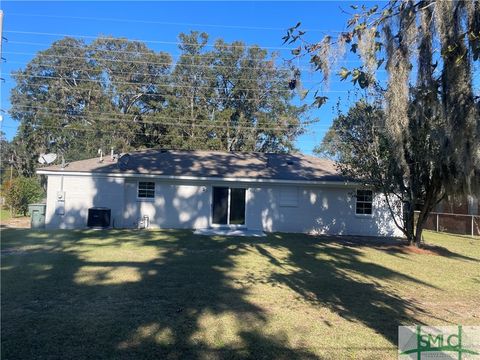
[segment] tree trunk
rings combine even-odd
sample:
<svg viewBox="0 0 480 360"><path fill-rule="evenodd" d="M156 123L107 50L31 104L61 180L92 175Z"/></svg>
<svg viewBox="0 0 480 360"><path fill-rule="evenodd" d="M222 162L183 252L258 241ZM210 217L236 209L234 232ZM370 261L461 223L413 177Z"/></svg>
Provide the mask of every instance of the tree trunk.
<svg viewBox="0 0 480 360"><path fill-rule="evenodd" d="M404 211L405 215L405 228L406 232L407 240L410 246L414 242L415 238L414 229L414 207L411 203L407 203L403 206L405 206L408 208Z"/></svg>
<svg viewBox="0 0 480 360"><path fill-rule="evenodd" d="M423 206L418 216L418 218L415 225L415 232L414 243L416 247L420 247L422 238L421 237L428 215L430 211L428 203L430 202L427 198L427 203L423 205Z"/></svg>
<svg viewBox="0 0 480 360"><path fill-rule="evenodd" d="M424 220L421 225L418 220L417 223L414 242L414 243L416 247L420 247L421 246L422 238L422 234L424 227L426 218L425 216Z"/></svg>

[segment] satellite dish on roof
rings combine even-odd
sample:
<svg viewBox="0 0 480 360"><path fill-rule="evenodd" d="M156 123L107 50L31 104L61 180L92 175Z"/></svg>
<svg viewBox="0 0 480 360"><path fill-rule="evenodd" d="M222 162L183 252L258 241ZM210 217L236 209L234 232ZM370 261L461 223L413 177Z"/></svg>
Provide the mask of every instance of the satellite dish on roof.
<svg viewBox="0 0 480 360"><path fill-rule="evenodd" d="M41 164L49 164L53 162L57 159L57 154L53 153L48 153L46 154L40 154L38 161Z"/></svg>

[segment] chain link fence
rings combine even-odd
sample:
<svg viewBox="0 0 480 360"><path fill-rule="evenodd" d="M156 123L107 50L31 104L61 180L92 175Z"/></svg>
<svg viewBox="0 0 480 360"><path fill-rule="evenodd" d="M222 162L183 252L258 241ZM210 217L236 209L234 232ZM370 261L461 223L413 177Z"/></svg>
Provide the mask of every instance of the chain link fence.
<svg viewBox="0 0 480 360"><path fill-rule="evenodd" d="M432 212L428 217L425 224L425 229L431 230L439 232L444 232L463 235L480 236L480 216L476 215ZM416 212L417 217L419 212Z"/></svg>

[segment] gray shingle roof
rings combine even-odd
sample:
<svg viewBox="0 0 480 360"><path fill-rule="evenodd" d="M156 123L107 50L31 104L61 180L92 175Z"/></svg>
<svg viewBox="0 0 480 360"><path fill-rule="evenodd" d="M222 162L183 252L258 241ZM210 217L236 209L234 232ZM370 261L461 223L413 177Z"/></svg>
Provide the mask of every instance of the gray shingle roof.
<svg viewBox="0 0 480 360"><path fill-rule="evenodd" d="M115 173L136 174L149 174L169 176L213 177L226 178L251 178L281 180L318 181L345 181L346 179L340 175L332 161L302 154L287 154L244 152L196 151L156 150L145 150L130 153L125 166L119 166L118 161L112 161L109 156L105 156L103 162L96 158L72 162L67 164L62 171L60 164L37 169L52 172L89 172L97 174Z"/></svg>

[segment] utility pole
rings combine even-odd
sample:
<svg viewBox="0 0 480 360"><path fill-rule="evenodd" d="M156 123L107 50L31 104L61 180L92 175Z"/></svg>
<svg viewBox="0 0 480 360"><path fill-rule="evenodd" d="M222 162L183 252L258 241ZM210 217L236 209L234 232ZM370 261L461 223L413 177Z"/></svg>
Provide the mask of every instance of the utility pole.
<svg viewBox="0 0 480 360"><path fill-rule="evenodd" d="M3 54L2 50L3 46L3 10L0 10L0 64L4 63L3 62ZM3 130L3 116L4 115L0 114L0 131ZM0 103L1 105L2 96L1 85L0 88ZM0 66L0 72L1 70L1 64Z"/></svg>
<svg viewBox="0 0 480 360"><path fill-rule="evenodd" d="M0 10L0 56L2 55L2 51L3 35L3 10Z"/></svg>
<svg viewBox="0 0 480 360"><path fill-rule="evenodd" d="M3 46L3 39L4 41L3 34L3 14L4 16L3 10L0 10L0 64L4 63L3 62L3 54L2 50ZM3 116L4 115L0 114L0 129L3 130ZM1 103L2 97L1 86L0 89L0 105ZM1 67L0 65L0 69L1 71Z"/></svg>
<svg viewBox="0 0 480 360"><path fill-rule="evenodd" d="M4 16L3 10L0 10L0 71L2 67L1 64L3 64L3 51L2 53L3 45L3 14ZM0 113L0 131L4 132L3 131L3 114ZM11 163L10 166L10 181L11 183L13 172L13 163ZM0 105L2 102L2 89L0 85ZM10 211L12 217L13 215L13 209L10 205ZM0 164L3 172L3 166L4 164ZM0 149L1 152L4 149ZM3 206L3 201L2 203L2 208Z"/></svg>

